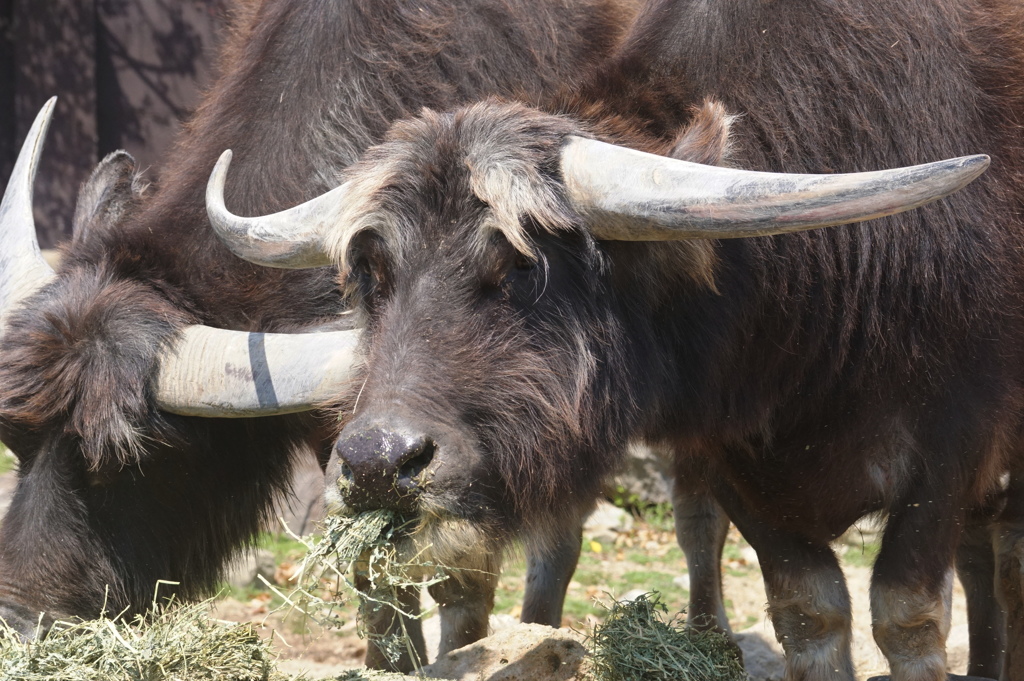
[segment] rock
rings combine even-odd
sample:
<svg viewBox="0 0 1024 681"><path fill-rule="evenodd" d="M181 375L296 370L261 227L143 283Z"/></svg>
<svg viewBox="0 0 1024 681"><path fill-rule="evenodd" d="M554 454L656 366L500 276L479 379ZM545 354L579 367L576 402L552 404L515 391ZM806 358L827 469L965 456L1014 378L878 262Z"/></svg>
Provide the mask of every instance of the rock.
<svg viewBox="0 0 1024 681"><path fill-rule="evenodd" d="M641 589L633 589L621 595L618 599L621 602L631 602L644 595L650 593L649 590Z"/></svg>
<svg viewBox="0 0 1024 681"><path fill-rule="evenodd" d="M0 519L4 516L13 498L16 489L18 478L16 470L11 470L4 473L0 474ZM2 450L2 446L0 446L0 456L7 456L8 452Z"/></svg>
<svg viewBox="0 0 1024 681"><path fill-rule="evenodd" d="M633 528L634 520L629 512L602 500L584 523L583 534L585 538L605 543L613 543L619 532L627 532Z"/></svg>
<svg viewBox="0 0 1024 681"><path fill-rule="evenodd" d="M673 579L673 584L682 589L689 591L690 587L690 576L687 574L683 574L678 576Z"/></svg>
<svg viewBox="0 0 1024 681"><path fill-rule="evenodd" d="M967 676L952 674L947 674L947 681L997 681L987 677ZM882 676L876 676L872 677L867 681L891 681L891 677L887 675Z"/></svg>
<svg viewBox="0 0 1024 681"><path fill-rule="evenodd" d="M422 626L428 658L432 660L436 659L440 641L440 634L441 628L439 616L436 614L423 620ZM489 637L521 625L519 619L508 614L491 614L489 620ZM423 609L427 610L435 604L425 589L421 597L424 602Z"/></svg>
<svg viewBox="0 0 1024 681"><path fill-rule="evenodd" d="M422 677L405 675L397 673L377 670L370 670L364 667L358 668L339 668L335 665L311 663L304 663L298 660L283 660L277 665L279 673L291 676L298 676L303 679L313 678L320 679L328 679L336 681L422 681Z"/></svg>
<svg viewBox="0 0 1024 681"><path fill-rule="evenodd" d="M508 614L491 614L489 620L489 635L494 635L506 630L516 627L520 624L519 618Z"/></svg>
<svg viewBox="0 0 1024 681"><path fill-rule="evenodd" d="M291 532L299 536L304 536L314 532L316 523L323 519L323 502L324 476L313 457L303 457L296 465L292 473L291 493L278 502L275 517L280 518Z"/></svg>
<svg viewBox="0 0 1024 681"><path fill-rule="evenodd" d="M885 524L873 517L866 517L859 520L846 531L837 541L845 545L856 548L862 548L867 545L875 543L879 540Z"/></svg>
<svg viewBox="0 0 1024 681"><path fill-rule="evenodd" d="M667 475L666 458L656 450L640 444L634 444L629 446L625 462L619 473L605 483L605 497L618 498L624 495L627 501L633 499L643 504L652 504L667 503L671 501L671 484Z"/></svg>
<svg viewBox="0 0 1024 681"><path fill-rule="evenodd" d="M785 674L785 657L780 645L772 638L759 631L754 631L750 628L735 635L735 639L743 654L744 666L750 678L757 681L782 681ZM758 629L762 625L755 625Z"/></svg>
<svg viewBox="0 0 1024 681"><path fill-rule="evenodd" d="M275 583L276 560L273 553L268 550L263 549L244 554L230 571L226 579L227 583L233 587L243 589L254 587L264 588L264 584L259 579L260 574L271 584Z"/></svg>
<svg viewBox="0 0 1024 681"><path fill-rule="evenodd" d="M521 624L450 653L422 670L427 678L452 679L459 681L569 681L575 679L586 654L581 635L565 629L558 629L536 624Z"/></svg>

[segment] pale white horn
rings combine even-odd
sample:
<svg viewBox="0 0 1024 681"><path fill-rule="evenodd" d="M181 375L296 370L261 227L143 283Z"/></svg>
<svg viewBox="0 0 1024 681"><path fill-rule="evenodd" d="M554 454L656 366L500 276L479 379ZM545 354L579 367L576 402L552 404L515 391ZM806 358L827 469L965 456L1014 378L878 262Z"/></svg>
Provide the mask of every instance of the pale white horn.
<svg viewBox="0 0 1024 681"><path fill-rule="evenodd" d="M224 187L233 152L227 150L222 154L211 175L207 188L206 199L208 216L215 231L223 243L237 256L253 263L271 267L297 269L325 266L333 264L326 252L323 237L326 231L337 223L337 217L344 204L347 189L345 184L305 203L278 213L256 217L241 217L228 212L224 200Z"/></svg>
<svg viewBox="0 0 1024 681"><path fill-rule="evenodd" d="M904 168L860 173L824 175L767 173L703 165L664 157L590 139L569 136L561 152L561 170L568 197L578 211L593 218L590 228L598 240L676 240L696 238L734 238L779 234L873 219L911 209L951 194L981 175L989 165L989 156L975 155Z"/></svg>
<svg viewBox="0 0 1024 681"><path fill-rule="evenodd" d="M0 204L0 334L5 329L9 313L18 306L20 302L50 281L55 275L53 270L43 257L38 244L33 214L33 185L39 161L57 100L54 96L43 106L35 119L21 150Z"/></svg>

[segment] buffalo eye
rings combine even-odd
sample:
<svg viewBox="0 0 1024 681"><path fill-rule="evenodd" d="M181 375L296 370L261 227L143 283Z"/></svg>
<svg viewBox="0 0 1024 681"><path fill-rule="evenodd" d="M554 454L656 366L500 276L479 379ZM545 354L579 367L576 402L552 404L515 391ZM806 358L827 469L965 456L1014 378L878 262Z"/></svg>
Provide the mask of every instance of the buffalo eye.
<svg viewBox="0 0 1024 681"><path fill-rule="evenodd" d="M390 285L387 253L381 239L372 234L357 236L350 252L351 266L349 276L350 284L354 286L363 302L371 311L381 300L387 296Z"/></svg>
<svg viewBox="0 0 1024 681"><path fill-rule="evenodd" d="M517 271L524 272L529 272L537 268L538 263L538 259L521 253L517 252L513 261L513 266Z"/></svg>

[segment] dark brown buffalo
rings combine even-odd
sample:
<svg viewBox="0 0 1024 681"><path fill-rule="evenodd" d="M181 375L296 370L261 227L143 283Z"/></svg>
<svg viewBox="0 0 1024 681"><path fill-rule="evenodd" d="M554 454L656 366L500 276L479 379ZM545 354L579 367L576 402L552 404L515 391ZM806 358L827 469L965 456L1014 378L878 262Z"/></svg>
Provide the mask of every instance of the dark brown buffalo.
<svg viewBox="0 0 1024 681"><path fill-rule="evenodd" d="M222 148L233 147L239 162L228 200L236 211L259 214L312 197L334 185L342 170L382 136L393 120L428 107L448 108L487 94L539 96L583 74L591 63L607 54L627 24L629 4L604 0L417 0L267 0L239 3L236 32L222 56L221 74L162 172L160 186L147 192L127 154L108 157L82 192L74 235L55 276L44 268L11 265L18 248L5 248L2 301L23 307L4 311L0 374L0 435L19 458L20 484L0 534L0 616L24 632L34 631L40 610L53 616L96 616L100 611L138 613L151 603L158 579L178 583L162 587L159 595L197 598L215 586L228 560L251 542L287 485L295 458L315 452L325 464L336 427L311 415L224 419L192 418L162 411L169 383L159 366L160 356L207 325L236 330L293 331L335 321L344 308L331 268L288 272L255 267L230 255L208 227L203 195L209 170ZM31 166L45 127L45 114L28 146L19 183L5 197L3 224L20 223L31 235ZM262 414L296 411L268 386L256 384ZM253 384L249 364L271 339L252 334L243 382ZM454 614L441 648L455 647L468 638ZM15 289L37 280L46 284L26 300Z"/></svg>
<svg viewBox="0 0 1024 681"><path fill-rule="evenodd" d="M516 535L542 537L546 526L571 525L630 440L645 440L673 449L683 485L694 470L759 554L775 629L787 653L787 680L852 679L849 596L830 542L865 513L888 517L870 591L875 635L897 681L945 680L950 583L964 524L987 509L1006 472L1011 480L998 526L999 573L1009 635L1004 679L1024 678L1024 531L1020 485L1024 389L1024 247L1021 233L1024 9L1009 1L660 0L647 6L619 55L572 100L530 106L493 100L400 123L343 176L340 188L291 212L246 222L231 217L216 200L227 170L222 162L211 181L213 221L235 251L259 263L300 266L312 242L341 267L343 288L365 325L363 366L341 404L345 420L329 470L335 501L354 508L392 507L416 515L423 526L408 542L429 546L443 562L468 565ZM992 171L966 190L904 214L831 229L785 233L883 215L926 202L886 179L821 197L822 180L738 175L638 154L625 147L691 160L769 171L836 173L905 166L976 152L992 154ZM264 258L252 232L273 222L310 236ZM979 174L985 163L967 158L941 167L960 177L931 198ZM999 674L999 651L990 648L972 660L972 673ZM993 570L990 558L977 574L982 601ZM999 606L988 602L992 627L1000 626ZM897 176L921 179L915 168Z"/></svg>

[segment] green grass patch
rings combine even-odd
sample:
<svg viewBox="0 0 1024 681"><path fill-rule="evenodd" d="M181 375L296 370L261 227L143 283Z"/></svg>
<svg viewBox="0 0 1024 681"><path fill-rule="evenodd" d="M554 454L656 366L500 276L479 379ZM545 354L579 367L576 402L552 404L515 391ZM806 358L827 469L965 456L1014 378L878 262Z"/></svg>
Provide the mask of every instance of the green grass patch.
<svg viewBox="0 0 1024 681"><path fill-rule="evenodd" d="M281 532L268 532L261 535L256 544L256 548L272 551L276 564L288 561L300 561L306 556L307 546L303 541ZM320 536L313 535L308 538L309 542L315 544L320 541Z"/></svg>
<svg viewBox="0 0 1024 681"><path fill-rule="evenodd" d="M1 444L0 445L0 474L6 473L17 469L18 462L17 459L13 453Z"/></svg>
<svg viewBox="0 0 1024 681"><path fill-rule="evenodd" d="M602 624L595 626L589 639L593 678L597 681L743 681L747 676L733 646L725 636L713 631L699 632L686 626L680 614L668 618L668 610L656 592L641 596L629 602L614 602Z"/></svg>
<svg viewBox="0 0 1024 681"><path fill-rule="evenodd" d="M874 563L880 550L880 541L876 540L872 541L866 541L861 544L852 544L847 546L843 552L841 558L843 564L848 565L862 567L871 567Z"/></svg>

